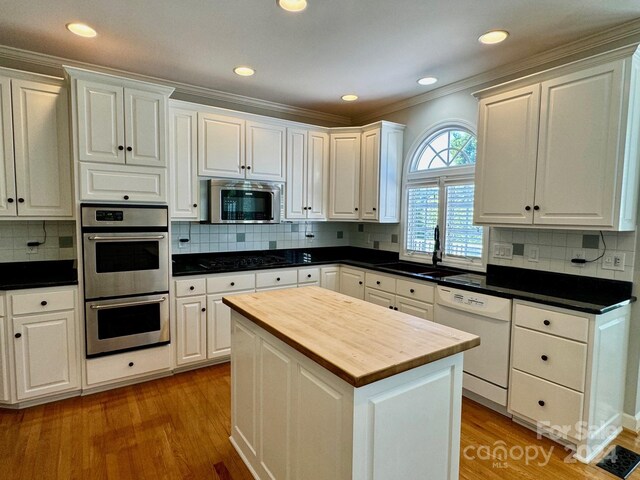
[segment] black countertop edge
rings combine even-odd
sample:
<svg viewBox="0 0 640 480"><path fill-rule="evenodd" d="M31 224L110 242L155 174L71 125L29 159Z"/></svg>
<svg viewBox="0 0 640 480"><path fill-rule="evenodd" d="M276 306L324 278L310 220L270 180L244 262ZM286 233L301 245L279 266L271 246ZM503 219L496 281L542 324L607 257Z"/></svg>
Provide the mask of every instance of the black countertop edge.
<svg viewBox="0 0 640 480"><path fill-rule="evenodd" d="M544 272L520 268L488 265L487 275L447 268L437 268L444 271L447 276L437 275L419 274L387 268L382 264L399 262L398 253L355 247L318 247L310 249L294 249L238 252L220 252L204 254L181 254L173 255L174 277L283 268L339 264L367 269L433 283L438 285L507 298L529 301L591 314L602 314L624 306L636 300L631 294L632 282L627 282L551 272ZM192 267L198 260L233 256L238 257L261 254L280 255L287 259L287 263L272 266L222 272L212 272L200 267ZM474 283L467 282L467 277L473 277ZM413 265L423 265L409 262L402 262ZM424 265L427 270L431 265Z"/></svg>
<svg viewBox="0 0 640 480"><path fill-rule="evenodd" d="M16 262L0 263L0 290L10 290L40 288L59 286L78 285L77 269L75 260L53 260L51 261Z"/></svg>

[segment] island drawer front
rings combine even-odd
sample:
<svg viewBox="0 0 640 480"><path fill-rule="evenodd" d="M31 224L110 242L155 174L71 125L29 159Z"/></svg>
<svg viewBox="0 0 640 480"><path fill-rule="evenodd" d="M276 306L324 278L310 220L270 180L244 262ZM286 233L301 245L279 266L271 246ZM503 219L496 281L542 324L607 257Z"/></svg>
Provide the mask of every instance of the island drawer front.
<svg viewBox="0 0 640 480"><path fill-rule="evenodd" d="M224 275L207 278L207 293L220 293L247 290L251 290L255 288L255 274L234 274L232 275Z"/></svg>
<svg viewBox="0 0 640 480"><path fill-rule="evenodd" d="M87 381L87 385L94 385L109 381L124 380L130 377L170 369L171 365L171 353L170 344L166 346L151 348L91 359L86 361Z"/></svg>
<svg viewBox="0 0 640 480"><path fill-rule="evenodd" d="M11 294L12 313L15 315L39 313L75 309L75 291L70 289L62 291L44 291L35 293L21 294Z"/></svg>
<svg viewBox="0 0 640 480"><path fill-rule="evenodd" d="M402 296L425 302L432 303L434 302L434 293L435 289L433 285L427 283L410 281L399 279L396 282L396 293Z"/></svg>
<svg viewBox="0 0 640 480"><path fill-rule="evenodd" d="M584 392L585 382L587 351L587 345L558 337L525 329L520 327L514 327L512 367L578 391Z"/></svg>
<svg viewBox="0 0 640 480"><path fill-rule="evenodd" d="M260 272L256 274L256 288L277 287L291 285L296 285L298 281L298 274L297 270L272 270L270 271Z"/></svg>
<svg viewBox="0 0 640 480"><path fill-rule="evenodd" d="M302 268L298 270L298 284L311 283L315 283L319 282L320 278L320 268Z"/></svg>
<svg viewBox="0 0 640 480"><path fill-rule="evenodd" d="M555 429L560 429L568 432L570 436L577 438L576 426L582 420L583 406L583 394L516 370L512 368L512 375L509 406L512 413L521 415Z"/></svg>
<svg viewBox="0 0 640 480"><path fill-rule="evenodd" d="M397 279L375 273L366 272L365 277L365 285L368 287L384 291L390 293L396 293L396 280Z"/></svg>
<svg viewBox="0 0 640 480"><path fill-rule="evenodd" d="M175 295L179 297L195 295L201 295L206 293L206 278L196 278L198 279L176 280L175 283Z"/></svg>
<svg viewBox="0 0 640 480"><path fill-rule="evenodd" d="M587 343L588 337L589 319L585 317L539 308L521 304L515 304L515 323L516 325L551 334Z"/></svg>

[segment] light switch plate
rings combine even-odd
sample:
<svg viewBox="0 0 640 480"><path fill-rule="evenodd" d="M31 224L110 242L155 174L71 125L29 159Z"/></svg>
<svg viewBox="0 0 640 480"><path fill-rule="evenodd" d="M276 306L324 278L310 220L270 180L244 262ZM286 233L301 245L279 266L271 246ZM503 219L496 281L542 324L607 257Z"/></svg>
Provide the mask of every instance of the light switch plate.
<svg viewBox="0 0 640 480"><path fill-rule="evenodd" d="M493 243L493 258L512 259L513 257L513 245L510 243Z"/></svg>
<svg viewBox="0 0 640 480"><path fill-rule="evenodd" d="M606 270L625 271L625 254L620 252L610 252L606 253L602 259L602 269Z"/></svg>
<svg viewBox="0 0 640 480"><path fill-rule="evenodd" d="M527 260L530 262L539 262L539 247L534 245L533 245L529 247L528 252Z"/></svg>

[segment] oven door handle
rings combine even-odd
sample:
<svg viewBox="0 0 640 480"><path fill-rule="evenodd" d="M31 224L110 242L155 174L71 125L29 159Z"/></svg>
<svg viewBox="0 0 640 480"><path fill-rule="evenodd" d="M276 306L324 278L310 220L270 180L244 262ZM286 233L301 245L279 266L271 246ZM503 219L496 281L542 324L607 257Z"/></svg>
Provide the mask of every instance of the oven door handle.
<svg viewBox="0 0 640 480"><path fill-rule="evenodd" d="M108 236L110 237L95 235L97 236L89 236L87 240L96 241L111 241L118 242L136 240L160 240L165 238L165 235L129 236L120 236L114 237Z"/></svg>
<svg viewBox="0 0 640 480"><path fill-rule="evenodd" d="M159 297L161 298L150 300L131 302L127 302L111 304L99 305L90 305L90 308L94 310L100 310L117 308L143 305L161 303L166 301L166 297Z"/></svg>

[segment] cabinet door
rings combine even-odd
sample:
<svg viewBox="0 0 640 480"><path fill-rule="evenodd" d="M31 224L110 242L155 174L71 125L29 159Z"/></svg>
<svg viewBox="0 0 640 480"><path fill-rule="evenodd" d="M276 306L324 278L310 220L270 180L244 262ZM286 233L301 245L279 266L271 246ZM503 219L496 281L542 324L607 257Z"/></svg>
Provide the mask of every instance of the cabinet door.
<svg viewBox="0 0 640 480"><path fill-rule="evenodd" d="M307 203L307 218L317 220L322 220L326 219L327 213L329 166L329 135L322 132L310 131L308 135L308 146L307 167L306 172L307 178L306 185L307 189L306 193Z"/></svg>
<svg viewBox="0 0 640 480"><path fill-rule="evenodd" d="M330 135L330 180L329 219L359 219L360 179L360 133L339 133Z"/></svg>
<svg viewBox="0 0 640 480"><path fill-rule="evenodd" d="M0 401L9 401L9 380L7 367L8 363L5 339L5 318L0 316Z"/></svg>
<svg viewBox="0 0 640 480"><path fill-rule="evenodd" d="M77 84L78 137L79 160L104 163L112 163L125 164L124 101L123 97L124 91L122 87L87 81L78 79Z"/></svg>
<svg viewBox="0 0 640 480"><path fill-rule="evenodd" d="M246 178L254 180L281 181L285 181L285 169L286 128L280 126L264 123L252 122L248 121L246 124L247 139L246 150Z"/></svg>
<svg viewBox="0 0 640 480"><path fill-rule="evenodd" d="M535 202L539 209L534 212L534 223L544 225L581 225L595 227L613 227L615 199L619 167L620 129L623 62L618 61L564 76L542 83L540 125L536 179Z"/></svg>
<svg viewBox="0 0 640 480"><path fill-rule="evenodd" d="M0 77L0 216L15 216L17 212L17 205L15 187L14 156L11 104L11 81L7 78Z"/></svg>
<svg viewBox="0 0 640 480"><path fill-rule="evenodd" d="M206 330L207 326L206 303L206 296L201 296L178 298L176 301L177 352L177 364L182 365L204 360L207 358L206 347Z"/></svg>
<svg viewBox="0 0 640 480"><path fill-rule="evenodd" d="M125 170L122 166L102 164L102 165L80 162L80 200L85 201L118 201L166 203L167 199L166 184L166 169L162 168L128 166Z"/></svg>
<svg viewBox="0 0 640 480"><path fill-rule="evenodd" d="M404 133L403 129L393 126L383 125L381 129L380 138L380 154L379 171L378 175L379 181L377 220L382 223L383 222L394 223L399 222L400 216L401 192L401 175L403 160Z"/></svg>
<svg viewBox="0 0 640 480"><path fill-rule="evenodd" d="M432 304L411 299L400 296L397 295L395 305L398 311L421 318L426 320L433 321L433 306Z"/></svg>
<svg viewBox="0 0 640 480"><path fill-rule="evenodd" d="M163 167L167 167L166 152L166 110L167 98L162 94L128 88L124 88L125 119L126 163L132 165Z"/></svg>
<svg viewBox="0 0 640 480"><path fill-rule="evenodd" d="M320 286L333 291L340 292L340 267L325 267L321 268L320 281Z"/></svg>
<svg viewBox="0 0 640 480"><path fill-rule="evenodd" d="M380 129L367 131L362 134L362 160L361 185L362 189L360 207L361 205L361 219L366 220L378 220L379 190L379 175L380 153Z"/></svg>
<svg viewBox="0 0 640 480"><path fill-rule="evenodd" d="M17 399L22 400L72 389L78 385L75 333L75 315L73 311L64 311L54 313L13 318L14 347L16 375Z"/></svg>
<svg viewBox="0 0 640 480"><path fill-rule="evenodd" d="M39 83L21 80L12 80L12 92L15 150L16 186L18 201L18 214L22 216L72 216L71 159L69 149L68 110L67 90L62 86Z"/></svg>
<svg viewBox="0 0 640 480"><path fill-rule="evenodd" d="M340 293L364 300L364 281L365 277L364 272L342 267L340 270Z"/></svg>
<svg viewBox="0 0 640 480"><path fill-rule="evenodd" d="M170 206L172 219L181 219L185 218L197 220L199 216L198 204L199 200L199 194L197 172L197 112L183 109L171 108L169 116L170 176L171 180L170 185Z"/></svg>
<svg viewBox="0 0 640 480"><path fill-rule="evenodd" d="M393 309L395 302L395 295L385 292L371 288L367 287L365 290L365 295L364 300L371 303L381 306L386 308Z"/></svg>
<svg viewBox="0 0 640 480"><path fill-rule="evenodd" d="M207 331L207 355L209 359L214 359L230 356L231 336L231 309L222 303L222 295L208 295L208 302ZM234 294L254 292L252 290L235 292Z"/></svg>
<svg viewBox="0 0 640 480"><path fill-rule="evenodd" d="M286 194L286 219L303 219L307 218L307 131L298 129L288 129L287 134L287 171Z"/></svg>
<svg viewBox="0 0 640 480"><path fill-rule="evenodd" d="M540 85L536 84L513 91L482 99L479 105L477 160L475 179L474 222L484 224L531 224L533 217L533 205L536 165L540 92Z"/></svg>
<svg viewBox="0 0 640 480"><path fill-rule="evenodd" d="M198 174L202 176L208 176L232 178L244 178L245 157L245 121L237 118L206 113L198 113Z"/></svg>

